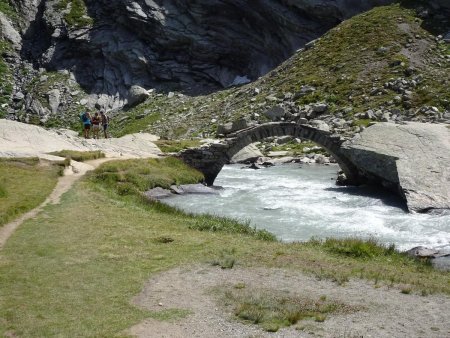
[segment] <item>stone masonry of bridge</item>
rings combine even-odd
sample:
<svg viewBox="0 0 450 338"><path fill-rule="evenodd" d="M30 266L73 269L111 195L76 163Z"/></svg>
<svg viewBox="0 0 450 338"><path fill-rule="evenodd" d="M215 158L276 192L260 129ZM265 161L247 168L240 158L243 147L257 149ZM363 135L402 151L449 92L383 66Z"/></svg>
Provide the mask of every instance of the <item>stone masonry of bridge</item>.
<svg viewBox="0 0 450 338"><path fill-rule="evenodd" d="M177 154L184 162L202 172L205 177L205 181L207 185L213 185L214 181L224 165L228 163L235 154L248 145L271 137L290 136L297 138L306 139L314 142L326 149L336 160L345 174L349 184L358 183L358 172L352 163L341 152L341 146L344 141L339 135L334 135L329 132L318 129L311 126L287 122L273 122L250 127L227 135L227 138L222 139L220 143L216 143L198 148L187 149Z"/></svg>

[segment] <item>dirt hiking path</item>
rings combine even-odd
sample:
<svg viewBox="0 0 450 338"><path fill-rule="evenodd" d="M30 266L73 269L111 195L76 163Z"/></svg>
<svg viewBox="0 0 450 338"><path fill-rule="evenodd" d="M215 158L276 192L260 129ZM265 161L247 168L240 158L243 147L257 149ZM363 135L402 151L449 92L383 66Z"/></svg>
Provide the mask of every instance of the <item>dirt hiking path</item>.
<svg viewBox="0 0 450 338"><path fill-rule="evenodd" d="M101 164L108 161L116 159L117 158L102 158L84 162L84 163L72 161L70 167L66 168L64 175L59 178L54 189L44 202L37 207L29 211L13 221L4 225L0 230L0 250L2 249L8 239L23 222L34 217L40 213L47 204L59 204L61 196L71 188L75 182L85 175L88 171L93 170Z"/></svg>

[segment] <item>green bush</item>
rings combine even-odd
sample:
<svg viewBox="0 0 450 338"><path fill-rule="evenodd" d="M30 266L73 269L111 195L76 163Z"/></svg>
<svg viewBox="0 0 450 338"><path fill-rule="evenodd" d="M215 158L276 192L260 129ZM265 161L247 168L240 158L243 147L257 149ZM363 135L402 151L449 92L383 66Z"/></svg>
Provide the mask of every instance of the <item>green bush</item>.
<svg viewBox="0 0 450 338"><path fill-rule="evenodd" d="M259 230L254 227L251 227L249 221L242 223L241 221L217 216L205 215L201 215L193 218L193 223L189 225L189 228L194 229L201 231L220 232L243 234L250 235L256 238L266 241L276 241L276 237L272 234L266 230Z"/></svg>
<svg viewBox="0 0 450 338"><path fill-rule="evenodd" d="M385 246L379 243L374 239L370 239L366 240L357 238L347 238L343 239L331 238L327 238L322 244L324 249L331 253L333 253L350 257L361 258L370 258L380 256L385 256L398 255L399 253L395 248L394 244L388 245L390 246Z"/></svg>
<svg viewBox="0 0 450 338"><path fill-rule="evenodd" d="M171 157L159 159L137 159L121 161L110 161L102 165L95 170L91 176L91 180L102 185L108 189L115 190L118 183L124 184L128 184L120 189L122 193L126 192L138 194L155 187L169 188L172 184L183 184L198 183L204 179L203 175L195 169L189 167L183 161ZM132 185L135 189L130 189Z"/></svg>

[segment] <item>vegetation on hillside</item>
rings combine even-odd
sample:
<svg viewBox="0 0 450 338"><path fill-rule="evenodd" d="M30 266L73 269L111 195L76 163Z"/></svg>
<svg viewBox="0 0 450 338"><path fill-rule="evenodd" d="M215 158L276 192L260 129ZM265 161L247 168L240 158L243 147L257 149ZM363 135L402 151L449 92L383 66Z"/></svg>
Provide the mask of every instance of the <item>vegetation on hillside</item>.
<svg viewBox="0 0 450 338"><path fill-rule="evenodd" d="M86 94L76 82L70 79L68 73L62 72L49 71L41 73L30 81L26 86L25 90L31 95L36 98L44 96L46 98L48 92L53 89L58 89L62 93L61 98L60 107L64 107L63 111L59 116L51 115L49 119L44 123L46 127L58 127L69 128L75 130L79 130L80 126L79 114L86 108L78 104ZM29 123L36 124L41 124L40 117L32 115L27 115L27 112L20 112L18 116L22 122L28 117ZM44 108L50 110L49 101L40 99L40 102Z"/></svg>
<svg viewBox="0 0 450 338"><path fill-rule="evenodd" d="M0 12L4 13L6 15L10 18L14 18L18 15L17 14L12 7L9 0L0 0Z"/></svg>
<svg viewBox="0 0 450 338"><path fill-rule="evenodd" d="M53 189L61 172L61 167L58 165L41 162L36 158L11 158L13 159L0 158L0 227L15 218L41 204Z"/></svg>
<svg viewBox="0 0 450 338"><path fill-rule="evenodd" d="M6 110L2 105L9 103L11 96L13 88L13 77L12 70L5 61L3 57L0 58L0 77L2 80L0 83L0 118L6 117ZM11 48L10 43L4 40L0 40L0 54L2 55L8 52Z"/></svg>
<svg viewBox="0 0 450 338"><path fill-rule="evenodd" d="M197 147L201 145L200 141L198 139L195 139L191 140L159 140L155 142L155 143L163 153L176 153L182 150L187 149L193 147Z"/></svg>
<svg viewBox="0 0 450 338"><path fill-rule="evenodd" d="M87 26L92 25L93 21L94 20L87 15L87 8L84 0L60 0L55 6L57 10L69 10L65 13L64 18L68 25L73 28L78 28Z"/></svg>
<svg viewBox="0 0 450 338"><path fill-rule="evenodd" d="M129 118L121 117L113 130L121 135L123 129L127 132L148 131L175 138L185 135L198 136L214 133L218 123L223 123L244 116L264 121L264 112L272 106L289 101L301 107L311 103L324 102L329 106L329 113L351 118L358 113L386 108L405 115L411 108L415 113L422 106L436 106L440 111L450 108L449 46L433 37L440 28L425 19L419 18L410 1L376 8L345 21L320 38L311 48L298 52L276 69L250 84L214 93L206 96L192 97L177 95L171 98L160 94L155 94L143 104L124 113ZM414 80L416 84L407 101L398 98L399 93L386 86L387 82L399 79ZM355 118L354 125L367 125L368 121ZM314 90L303 91L306 87Z"/></svg>

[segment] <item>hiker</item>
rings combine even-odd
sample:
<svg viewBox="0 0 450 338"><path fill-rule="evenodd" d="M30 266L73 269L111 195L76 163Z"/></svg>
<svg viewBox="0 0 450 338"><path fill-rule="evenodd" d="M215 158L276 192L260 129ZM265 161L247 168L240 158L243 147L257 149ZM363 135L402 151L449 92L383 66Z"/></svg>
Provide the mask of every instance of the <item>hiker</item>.
<svg viewBox="0 0 450 338"><path fill-rule="evenodd" d="M80 118L83 124L83 130L85 140L90 138L91 116L90 113L86 111L80 115Z"/></svg>
<svg viewBox="0 0 450 338"><path fill-rule="evenodd" d="M103 129L105 139L106 138L108 138L107 130L109 122L109 117L103 112L105 111L100 111L101 118L101 122Z"/></svg>
<svg viewBox="0 0 450 338"><path fill-rule="evenodd" d="M95 112L94 116L92 119L93 137L94 139L98 139L99 137L100 124L101 120L98 112Z"/></svg>

